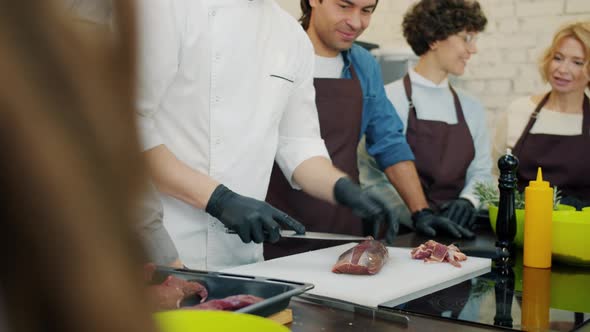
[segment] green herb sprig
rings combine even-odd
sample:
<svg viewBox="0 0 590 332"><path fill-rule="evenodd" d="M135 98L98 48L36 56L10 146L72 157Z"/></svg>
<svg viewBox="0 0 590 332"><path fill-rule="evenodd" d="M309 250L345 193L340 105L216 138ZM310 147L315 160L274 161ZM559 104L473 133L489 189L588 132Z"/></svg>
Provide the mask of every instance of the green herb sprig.
<svg viewBox="0 0 590 332"><path fill-rule="evenodd" d="M497 207L499 203L499 190L497 186L492 183L488 182L476 182L474 189L474 193L481 203L482 207L492 205ZM525 203L525 198L524 192L519 192L515 189L515 209L524 209ZM561 198L561 192L555 185L553 192L553 209L557 211L557 207L560 202Z"/></svg>

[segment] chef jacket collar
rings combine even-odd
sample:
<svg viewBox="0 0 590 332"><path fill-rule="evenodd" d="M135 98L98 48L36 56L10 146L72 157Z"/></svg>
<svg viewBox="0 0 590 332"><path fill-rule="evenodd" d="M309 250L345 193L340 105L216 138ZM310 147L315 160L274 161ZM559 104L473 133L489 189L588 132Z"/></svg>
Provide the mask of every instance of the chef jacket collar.
<svg viewBox="0 0 590 332"><path fill-rule="evenodd" d="M448 78L445 78L440 84L436 84L433 82L424 77L419 74L412 68L410 68L409 71L409 75L412 83L432 88L448 88Z"/></svg>

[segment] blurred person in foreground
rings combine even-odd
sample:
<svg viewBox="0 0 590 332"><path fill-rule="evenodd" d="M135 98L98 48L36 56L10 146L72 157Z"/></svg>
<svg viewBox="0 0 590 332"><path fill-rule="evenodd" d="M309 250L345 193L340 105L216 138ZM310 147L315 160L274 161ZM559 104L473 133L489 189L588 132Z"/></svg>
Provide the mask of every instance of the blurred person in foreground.
<svg viewBox="0 0 590 332"><path fill-rule="evenodd" d="M149 254L149 258L150 262L160 265L166 265L174 267L182 267L176 248L163 224L163 207L161 201L153 184L148 182L143 192L142 200L140 199L137 206L139 219L138 230L144 244ZM76 28L86 33L94 34L98 33L112 37L116 36L113 32L113 5L111 1L105 0L98 1L94 0L61 0L64 6L73 16Z"/></svg>
<svg viewBox="0 0 590 332"><path fill-rule="evenodd" d="M590 205L590 178L588 174L590 159L588 152L590 145L590 101L584 90L590 87L590 21L567 24L556 32L550 45L544 53L539 63L540 74L545 82L549 83L551 90L545 93L521 98L514 101L500 117L494 142L494 152L498 158L510 147L513 154L519 158L518 178L519 182L519 190L523 190L530 180L535 180L538 166L542 168L544 179L555 185L562 194L561 203L573 206L579 210L584 207Z"/></svg>
<svg viewBox="0 0 590 332"><path fill-rule="evenodd" d="M2 255L0 271L0 330L13 332L28 331L58 331L62 332L95 331L154 331L144 290L142 265L145 257L136 232L134 207L144 184L144 170L135 133L133 106L134 93L133 86L135 49L133 8L132 1L116 1L118 34L115 38L108 34L81 32L53 1L22 1L0 0L0 131L0 144L4 157L0 167L0 187L2 198L0 243Z"/></svg>

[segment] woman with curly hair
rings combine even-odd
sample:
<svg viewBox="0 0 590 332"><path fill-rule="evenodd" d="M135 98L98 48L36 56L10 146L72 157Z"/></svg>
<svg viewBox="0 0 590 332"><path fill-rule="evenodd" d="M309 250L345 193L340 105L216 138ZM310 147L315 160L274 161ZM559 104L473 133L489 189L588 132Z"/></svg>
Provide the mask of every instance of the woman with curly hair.
<svg viewBox="0 0 590 332"><path fill-rule="evenodd" d="M415 155L415 161L423 188L429 202L430 208L462 226L472 227L479 202L473 193L476 182L491 181L491 159L485 113L480 101L454 89L448 83L448 75L462 76L468 61L477 51L476 44L478 33L484 30L487 20L478 2L466 0L421 0L404 15L403 28L405 39L420 58L417 64L404 78L386 86L386 91L404 125L407 140ZM392 204L396 204L404 225L412 226L408 210L399 202L398 195L361 147L359 153L362 185L376 187L385 195L391 197ZM412 215L411 219L415 220L417 216Z"/></svg>
<svg viewBox="0 0 590 332"><path fill-rule="evenodd" d="M538 166L542 167L544 178L561 190L563 196L561 203L574 206L578 209L590 205L590 180L588 176L588 166L590 159L587 152L590 145L590 102L584 91L590 87L590 21L567 24L556 33L551 44L540 59L539 68L541 76L551 87L550 91L542 94L520 98L513 102L499 120L494 145L495 154L503 153L508 148L513 149L513 153L519 158L518 176L520 189L527 185L529 181L535 179Z"/></svg>

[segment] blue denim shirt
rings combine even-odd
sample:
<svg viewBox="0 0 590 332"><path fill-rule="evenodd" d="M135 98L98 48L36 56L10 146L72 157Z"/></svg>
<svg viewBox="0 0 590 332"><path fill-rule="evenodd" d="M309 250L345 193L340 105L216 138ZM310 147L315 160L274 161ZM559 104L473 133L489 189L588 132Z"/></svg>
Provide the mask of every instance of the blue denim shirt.
<svg viewBox="0 0 590 332"><path fill-rule="evenodd" d="M342 78L351 79L350 65L353 66L360 82L363 93L363 107L361 129L360 133L366 137L366 150L377 162L382 171L386 168L402 161L414 160L414 156L406 140L403 130L403 125L397 113L385 93L380 67L372 55L366 49L354 44L351 49L343 52L344 65Z"/></svg>

